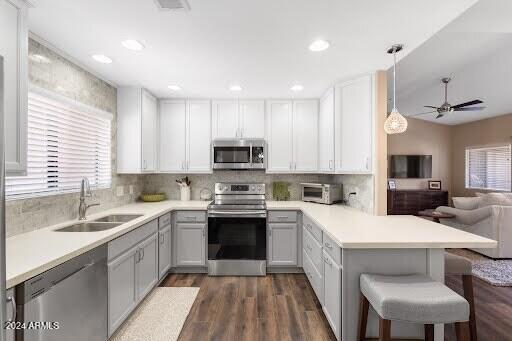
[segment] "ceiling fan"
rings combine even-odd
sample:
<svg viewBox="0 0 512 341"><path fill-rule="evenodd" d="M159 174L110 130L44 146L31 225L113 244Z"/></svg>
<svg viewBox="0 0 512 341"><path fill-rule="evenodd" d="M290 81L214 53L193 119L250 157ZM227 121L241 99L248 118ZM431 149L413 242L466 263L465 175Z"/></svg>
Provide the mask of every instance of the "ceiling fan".
<svg viewBox="0 0 512 341"><path fill-rule="evenodd" d="M451 80L451 78L442 78L442 83L444 83L445 89L445 100L443 104L439 107L435 106L424 106L424 107L433 109L435 110L419 114L413 116L423 115L437 112L438 115L434 118L438 119L442 117L447 113L457 111L476 111L485 109L485 107L471 107L474 105L484 103L480 100L474 100L459 104L455 105L451 105L447 100L448 84Z"/></svg>

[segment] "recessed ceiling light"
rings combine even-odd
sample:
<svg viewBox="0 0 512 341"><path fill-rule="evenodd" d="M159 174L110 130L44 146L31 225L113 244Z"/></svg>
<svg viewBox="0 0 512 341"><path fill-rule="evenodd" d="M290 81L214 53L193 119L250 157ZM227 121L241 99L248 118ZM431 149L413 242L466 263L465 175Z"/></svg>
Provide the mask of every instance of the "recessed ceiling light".
<svg viewBox="0 0 512 341"><path fill-rule="evenodd" d="M112 59L105 55L100 54L97 54L92 56L92 58L96 61L100 63L107 64L109 64L113 62Z"/></svg>
<svg viewBox="0 0 512 341"><path fill-rule="evenodd" d="M296 85L293 85L290 89L295 92L298 92L303 90L304 88L303 86L299 84L294 84Z"/></svg>
<svg viewBox="0 0 512 341"><path fill-rule="evenodd" d="M139 51L143 49L144 49L144 45L140 42L136 40L130 39L128 39L121 42L121 44L126 48L133 51Z"/></svg>
<svg viewBox="0 0 512 341"><path fill-rule="evenodd" d="M309 49L312 51L316 52L323 51L329 48L330 44L329 42L325 40L320 39L313 42L309 45Z"/></svg>
<svg viewBox="0 0 512 341"><path fill-rule="evenodd" d="M243 88L239 85L231 85L229 88L230 91L241 91L242 89Z"/></svg>
<svg viewBox="0 0 512 341"><path fill-rule="evenodd" d="M173 91L180 91L183 89L180 86L176 85L169 85L168 88Z"/></svg>

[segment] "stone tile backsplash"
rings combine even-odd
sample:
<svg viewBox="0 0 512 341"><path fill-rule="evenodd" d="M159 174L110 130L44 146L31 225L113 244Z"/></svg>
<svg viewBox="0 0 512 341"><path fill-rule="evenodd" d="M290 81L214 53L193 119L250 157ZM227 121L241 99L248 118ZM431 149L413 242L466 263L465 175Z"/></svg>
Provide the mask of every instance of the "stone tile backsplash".
<svg viewBox="0 0 512 341"><path fill-rule="evenodd" d="M329 182L330 175L314 174L267 174L263 171L214 171L213 174L191 175L190 173L188 176L191 181L191 200L200 200L200 191L204 188L208 188L213 194L214 188L214 184L218 182L245 182L266 183L267 198L272 199L272 182L277 181L284 181L290 183L289 187L291 200L298 200L301 198L300 187L300 183L305 182ZM186 174L154 174L143 176L143 192L165 192L169 199L180 200L180 192L179 187L175 180L187 176Z"/></svg>

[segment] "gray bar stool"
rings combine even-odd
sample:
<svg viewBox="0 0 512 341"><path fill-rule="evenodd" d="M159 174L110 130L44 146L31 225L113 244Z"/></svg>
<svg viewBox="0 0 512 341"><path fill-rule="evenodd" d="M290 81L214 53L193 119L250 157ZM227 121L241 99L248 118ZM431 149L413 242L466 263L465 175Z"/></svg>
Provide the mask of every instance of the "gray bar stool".
<svg viewBox="0 0 512 341"><path fill-rule="evenodd" d="M434 324L443 323L455 323L455 327L458 341L468 341L467 334L468 330L469 306L468 302L462 297L443 284L433 280L429 277L421 274L396 276L369 274L361 274L360 279L361 301L358 339L361 341L365 339L369 305L370 303L380 317L379 326L379 339L383 341L391 341L391 320L423 324L425 332L425 340L434 341Z"/></svg>
<svg viewBox="0 0 512 341"><path fill-rule="evenodd" d="M467 259L463 257L459 256L446 252L445 255L445 274L461 275L462 279L464 295L465 299L468 301L470 308L469 327L470 327L470 341L477 341L476 314L475 312L474 297L472 275L472 263Z"/></svg>

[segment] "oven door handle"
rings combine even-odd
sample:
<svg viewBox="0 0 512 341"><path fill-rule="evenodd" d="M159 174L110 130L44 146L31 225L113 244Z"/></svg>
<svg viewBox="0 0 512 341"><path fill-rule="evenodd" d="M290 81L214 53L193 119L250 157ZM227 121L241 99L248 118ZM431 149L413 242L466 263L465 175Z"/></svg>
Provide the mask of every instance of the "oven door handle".
<svg viewBox="0 0 512 341"><path fill-rule="evenodd" d="M267 214L266 210L235 210L223 211L215 210L211 210L209 211L208 212L208 216L211 217L236 217L240 216L253 217L263 217L263 218L267 216Z"/></svg>

